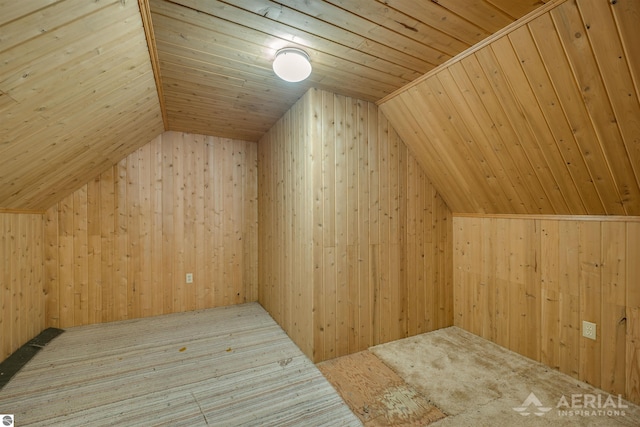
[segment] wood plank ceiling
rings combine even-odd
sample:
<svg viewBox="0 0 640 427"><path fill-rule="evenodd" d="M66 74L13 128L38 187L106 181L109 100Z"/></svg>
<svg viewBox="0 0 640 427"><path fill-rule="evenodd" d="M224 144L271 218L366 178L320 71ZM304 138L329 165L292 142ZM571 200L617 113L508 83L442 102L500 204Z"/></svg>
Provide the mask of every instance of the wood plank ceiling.
<svg viewBox="0 0 640 427"><path fill-rule="evenodd" d="M406 86L380 102L380 107L413 151L453 211L470 213L596 215L640 216L640 9L640 0L578 0L553 3L513 26L510 30Z"/></svg>
<svg viewBox="0 0 640 427"><path fill-rule="evenodd" d="M88 2L81 0L0 1L0 208L44 210L164 130L185 131L256 142L310 86L375 102L543 4L540 0L286 0L275 2L264 0L138 0L105 0ZM290 84L277 80L270 67L276 50L286 46L303 47L311 57L314 70L309 80L299 84ZM142 18L150 17L152 24L147 27L150 42L147 46Z"/></svg>
<svg viewBox="0 0 640 427"><path fill-rule="evenodd" d="M40 0L36 1L0 1L0 208L44 210L125 156L163 131L161 111L138 5L133 1Z"/></svg>
<svg viewBox="0 0 640 427"><path fill-rule="evenodd" d="M257 141L311 86L368 101L376 101L403 86L543 4L540 0L449 0L427 1L405 0L303 0L282 0L277 2L265 0L149 0L169 129L187 131ZM278 49L289 46L303 48L311 57L313 72L308 80L294 84L282 81L274 75L270 65Z"/></svg>

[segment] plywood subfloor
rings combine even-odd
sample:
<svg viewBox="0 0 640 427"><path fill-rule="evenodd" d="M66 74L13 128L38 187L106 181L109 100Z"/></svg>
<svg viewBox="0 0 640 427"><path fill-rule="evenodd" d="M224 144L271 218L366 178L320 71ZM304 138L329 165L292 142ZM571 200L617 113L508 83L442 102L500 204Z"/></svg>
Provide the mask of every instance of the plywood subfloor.
<svg viewBox="0 0 640 427"><path fill-rule="evenodd" d="M352 410L360 419L365 426L425 426L444 417L443 413L429 403L427 399L413 387L409 385L391 369L372 353L368 351L361 352L323 362L317 365L320 370L340 394Z"/></svg>
<svg viewBox="0 0 640 427"><path fill-rule="evenodd" d="M158 425L185 426L290 425L311 426L361 425L361 423L309 359L297 348L284 332L257 303L97 325L70 328L41 351L0 391L0 413L14 414L16 426L154 426Z"/></svg>
<svg viewBox="0 0 640 427"><path fill-rule="evenodd" d="M456 327L451 327L370 348L372 352L447 416L431 425L435 427L466 426L482 427L507 426L613 426L640 426L640 407L577 380Z"/></svg>

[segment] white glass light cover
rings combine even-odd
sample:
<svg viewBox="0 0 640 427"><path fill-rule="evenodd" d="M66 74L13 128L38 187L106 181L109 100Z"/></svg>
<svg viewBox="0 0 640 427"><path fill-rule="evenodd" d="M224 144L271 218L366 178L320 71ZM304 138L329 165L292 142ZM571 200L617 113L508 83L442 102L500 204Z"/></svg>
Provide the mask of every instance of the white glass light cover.
<svg viewBox="0 0 640 427"><path fill-rule="evenodd" d="M276 53L276 56L273 62L273 71L282 79L289 82L298 82L307 78L310 74L312 69L308 55L303 50L296 48L283 48Z"/></svg>

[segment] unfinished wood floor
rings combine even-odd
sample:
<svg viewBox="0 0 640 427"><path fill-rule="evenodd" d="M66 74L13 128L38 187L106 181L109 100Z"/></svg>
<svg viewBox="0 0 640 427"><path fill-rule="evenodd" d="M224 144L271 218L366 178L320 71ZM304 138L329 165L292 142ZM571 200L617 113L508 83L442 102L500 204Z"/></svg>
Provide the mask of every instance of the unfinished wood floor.
<svg viewBox="0 0 640 427"><path fill-rule="evenodd" d="M287 425L315 426L362 425L314 365L293 343L259 304L252 303L243 305L68 329L37 354L0 392L0 413L14 414L16 426L126 426L145 426L168 425L174 426Z"/></svg>

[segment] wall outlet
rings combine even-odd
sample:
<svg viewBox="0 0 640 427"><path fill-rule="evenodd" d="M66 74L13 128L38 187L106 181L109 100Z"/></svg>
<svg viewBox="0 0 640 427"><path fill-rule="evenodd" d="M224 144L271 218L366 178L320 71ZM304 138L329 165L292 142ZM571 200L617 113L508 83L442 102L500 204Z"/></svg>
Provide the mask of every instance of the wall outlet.
<svg viewBox="0 0 640 427"><path fill-rule="evenodd" d="M594 340L596 340L596 324L591 322L586 321L582 321L582 335L587 338Z"/></svg>
<svg viewBox="0 0 640 427"><path fill-rule="evenodd" d="M188 284L193 283L193 273L186 273L186 283Z"/></svg>

